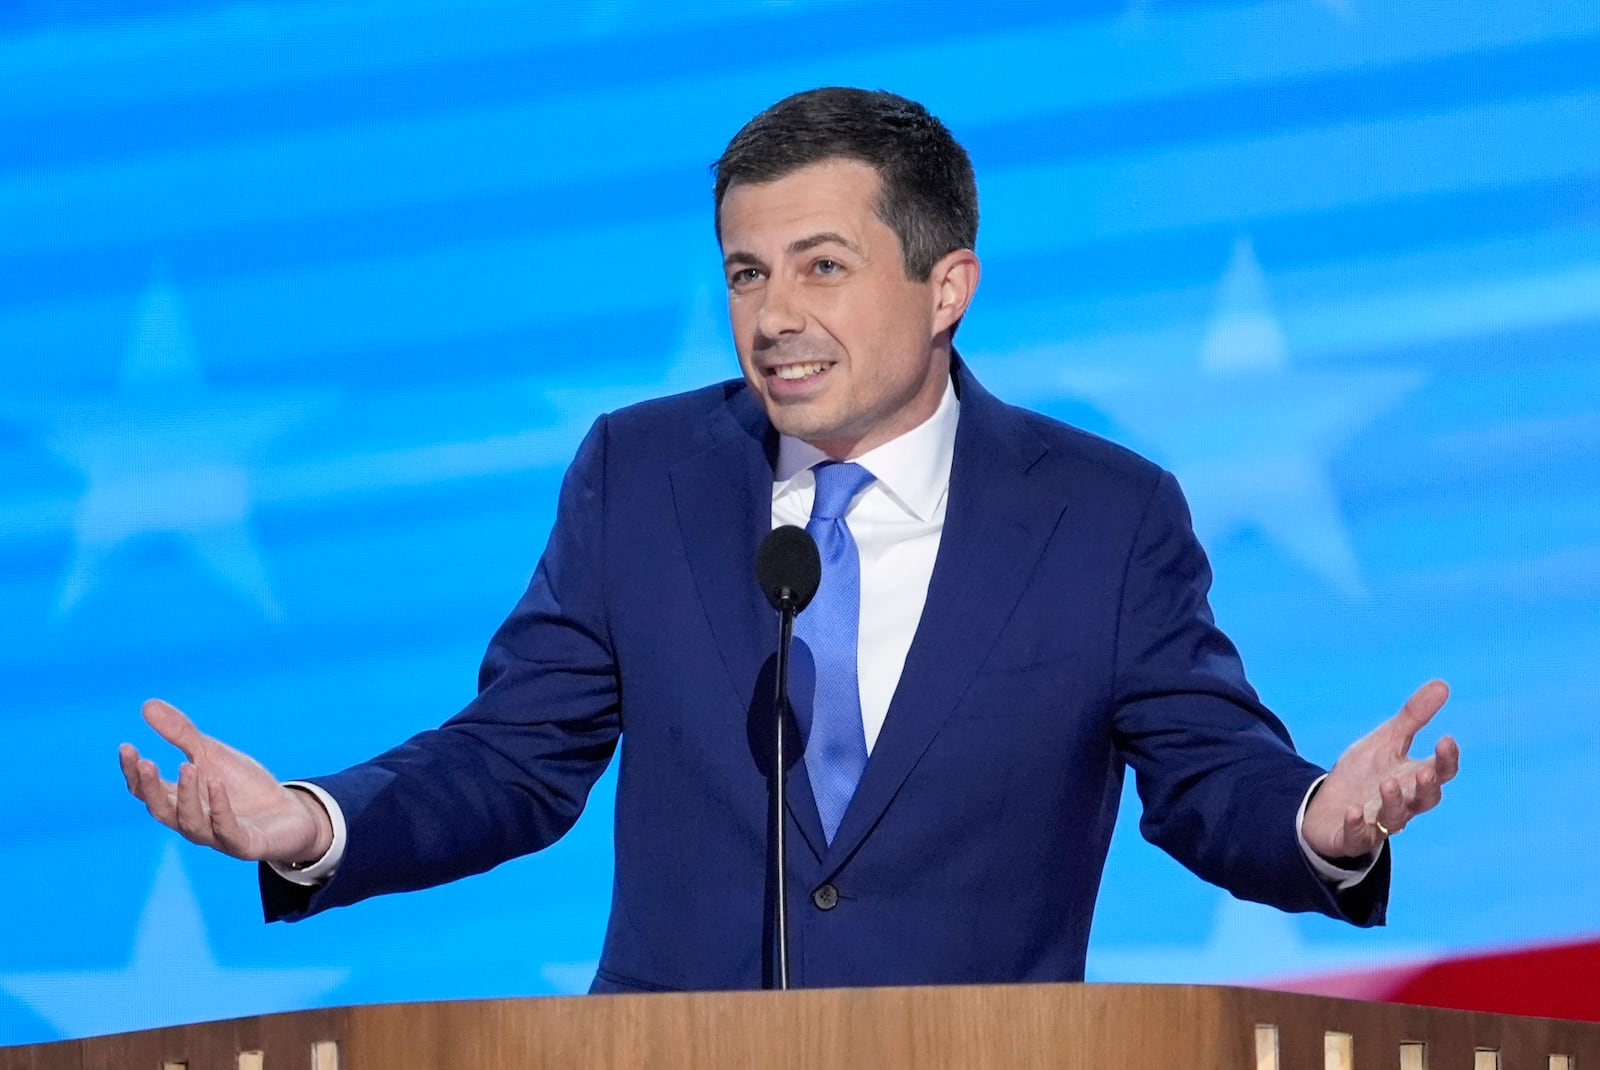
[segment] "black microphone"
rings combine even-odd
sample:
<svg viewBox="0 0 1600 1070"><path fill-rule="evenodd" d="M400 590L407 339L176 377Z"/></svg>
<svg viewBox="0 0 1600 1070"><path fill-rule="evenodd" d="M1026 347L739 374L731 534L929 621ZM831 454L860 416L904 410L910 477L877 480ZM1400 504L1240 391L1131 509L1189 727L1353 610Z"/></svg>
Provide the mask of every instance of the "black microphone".
<svg viewBox="0 0 1600 1070"><path fill-rule="evenodd" d="M756 565L757 580L769 603L781 613L797 614L808 606L820 585L821 567L819 554L815 541L802 527L786 525L775 529L763 540L757 552Z"/></svg>
<svg viewBox="0 0 1600 1070"><path fill-rule="evenodd" d="M789 988L786 855L785 838L786 814L786 769L784 740L788 706L787 685L789 653L795 616L809 604L821 583L821 561L815 541L802 527L787 525L775 529L762 541L756 556L757 581L769 602L779 613L779 644L777 654L775 697L776 725L773 776L773 825L771 837L772 863L776 893L774 897L774 926L777 943L777 986L781 991Z"/></svg>

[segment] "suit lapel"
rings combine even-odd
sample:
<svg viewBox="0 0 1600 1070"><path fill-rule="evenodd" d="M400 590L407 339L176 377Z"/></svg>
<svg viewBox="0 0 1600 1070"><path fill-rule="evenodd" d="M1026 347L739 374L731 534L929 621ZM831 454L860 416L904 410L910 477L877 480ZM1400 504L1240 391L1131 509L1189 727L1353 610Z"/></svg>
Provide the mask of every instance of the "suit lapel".
<svg viewBox="0 0 1600 1070"><path fill-rule="evenodd" d="M709 447L673 467L671 478L677 521L688 562L711 629L740 703L749 703L756 716L772 717L770 694L760 690L771 685L771 665L777 646L777 618L757 585L753 566L757 548L771 527L771 499L776 438L759 405L748 390L738 389L711 420ZM795 761L788 784L788 807L805 839L820 860L827 846L802 762ZM790 744L790 755L798 760L799 743Z"/></svg>
<svg viewBox="0 0 1600 1070"><path fill-rule="evenodd" d="M1024 475L1046 452L1043 443L1016 413L993 398L958 363L957 380L961 401L946 519L923 613L879 737L826 859L831 868L843 863L872 829L960 699L1023 592L1037 560L1064 510L1064 501L1033 501Z"/></svg>

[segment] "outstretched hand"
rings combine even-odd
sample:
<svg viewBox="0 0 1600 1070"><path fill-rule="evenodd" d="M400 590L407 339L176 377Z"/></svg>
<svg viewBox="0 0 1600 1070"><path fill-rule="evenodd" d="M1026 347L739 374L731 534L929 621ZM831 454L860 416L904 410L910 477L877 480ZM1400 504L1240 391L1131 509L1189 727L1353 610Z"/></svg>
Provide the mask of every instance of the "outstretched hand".
<svg viewBox="0 0 1600 1070"><path fill-rule="evenodd" d="M132 743L119 746L120 764L130 792L144 802L155 819L193 841L238 858L286 863L314 861L326 852L332 841L331 822L320 804L310 793L285 787L253 758L201 732L186 715L163 701L151 699L143 704L142 715L156 732L183 752L187 760L180 764L176 783L163 780L154 761L142 757Z"/></svg>
<svg viewBox="0 0 1600 1070"><path fill-rule="evenodd" d="M1346 750L1307 806L1301 830L1309 847L1328 860L1366 856L1415 818L1440 803L1442 785L1455 776L1459 765L1459 747L1451 736L1443 736L1426 759L1411 759L1408 752L1418 731L1428 724L1447 699L1450 691L1444 681L1434 680L1417 689L1397 714Z"/></svg>

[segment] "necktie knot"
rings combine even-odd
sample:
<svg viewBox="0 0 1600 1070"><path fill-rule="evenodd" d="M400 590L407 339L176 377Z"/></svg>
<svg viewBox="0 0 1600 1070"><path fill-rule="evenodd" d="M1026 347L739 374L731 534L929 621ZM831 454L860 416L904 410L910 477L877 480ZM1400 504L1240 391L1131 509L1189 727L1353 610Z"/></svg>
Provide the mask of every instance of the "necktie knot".
<svg viewBox="0 0 1600 1070"><path fill-rule="evenodd" d="M855 496L876 478L868 470L858 464L848 462L826 461L813 468L816 484L811 520L836 520L841 518Z"/></svg>

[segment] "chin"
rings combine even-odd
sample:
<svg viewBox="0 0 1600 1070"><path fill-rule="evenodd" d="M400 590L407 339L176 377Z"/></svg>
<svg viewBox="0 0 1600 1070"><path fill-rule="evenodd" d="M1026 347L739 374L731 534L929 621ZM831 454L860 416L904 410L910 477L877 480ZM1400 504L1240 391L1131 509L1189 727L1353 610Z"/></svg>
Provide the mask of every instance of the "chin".
<svg viewBox="0 0 1600 1070"><path fill-rule="evenodd" d="M780 418L770 420L780 434L810 442L821 440L827 440L836 436L833 429L807 421Z"/></svg>
<svg viewBox="0 0 1600 1070"><path fill-rule="evenodd" d="M825 416L815 411L815 406L810 403L779 403L765 398L765 409L769 420L780 433L798 438L827 437L833 430Z"/></svg>

